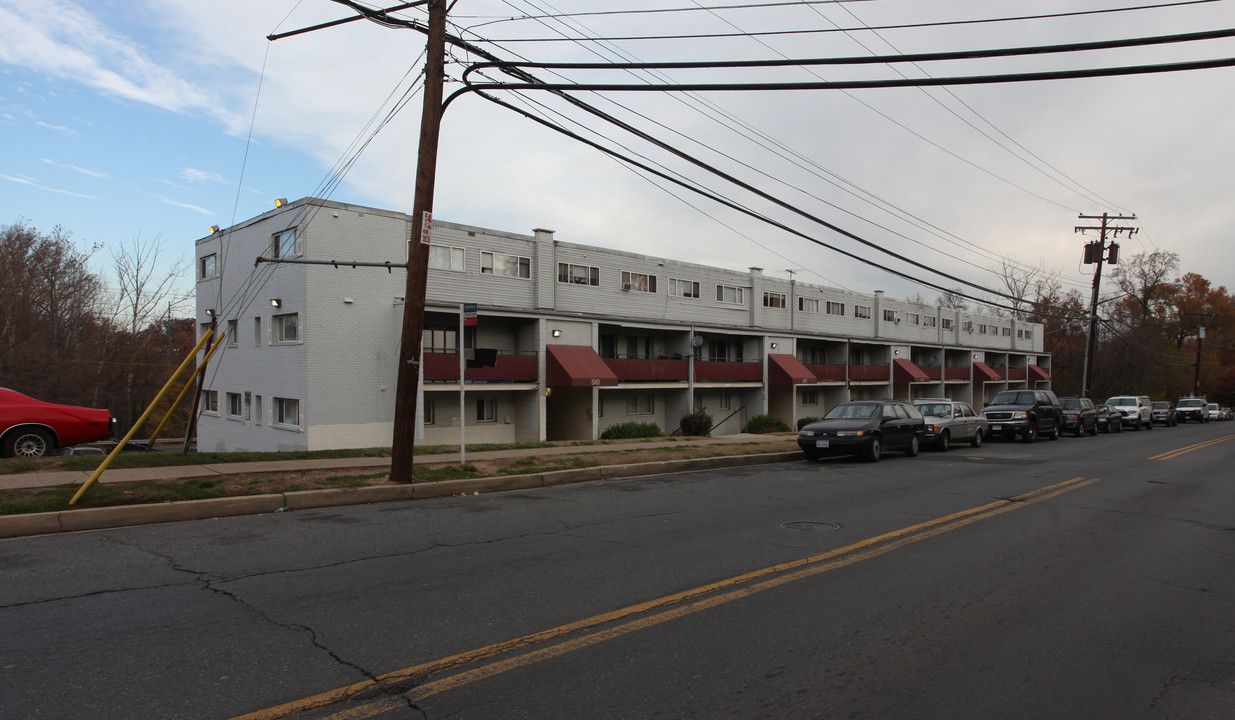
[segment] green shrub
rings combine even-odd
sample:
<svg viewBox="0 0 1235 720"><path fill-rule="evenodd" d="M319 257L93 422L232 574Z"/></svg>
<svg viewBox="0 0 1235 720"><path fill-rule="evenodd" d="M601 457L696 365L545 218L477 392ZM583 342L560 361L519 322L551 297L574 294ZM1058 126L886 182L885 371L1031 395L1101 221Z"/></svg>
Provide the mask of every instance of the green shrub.
<svg viewBox="0 0 1235 720"><path fill-rule="evenodd" d="M797 427L800 431L806 425L817 421L820 418L812 416L804 417L798 419L797 423Z"/></svg>
<svg viewBox="0 0 1235 720"><path fill-rule="evenodd" d="M679 426L684 436L709 436L713 423L713 419L709 414L701 410L698 410L682 416Z"/></svg>
<svg viewBox="0 0 1235 720"><path fill-rule="evenodd" d="M627 422L612 425L605 429L601 435L601 439L622 439L656 437L661 437L665 434L655 422Z"/></svg>
<svg viewBox="0 0 1235 720"><path fill-rule="evenodd" d="M791 431L789 427L783 420L771 415L763 414L751 417L743 431L747 433L762 433L785 432Z"/></svg>

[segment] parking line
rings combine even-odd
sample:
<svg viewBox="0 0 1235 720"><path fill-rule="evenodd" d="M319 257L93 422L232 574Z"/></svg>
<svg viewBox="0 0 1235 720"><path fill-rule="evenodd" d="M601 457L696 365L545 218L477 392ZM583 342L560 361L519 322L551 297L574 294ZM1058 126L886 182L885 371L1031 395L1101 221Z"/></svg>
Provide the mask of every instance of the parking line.
<svg viewBox="0 0 1235 720"><path fill-rule="evenodd" d="M1190 452L1208 447L1224 442L1235 439L1235 434L1222 437L1216 438L1205 441L1173 450L1150 457L1149 460L1164 460L1171 459Z"/></svg>
<svg viewBox="0 0 1235 720"><path fill-rule="evenodd" d="M454 669L463 671L419 685L402 694L388 694L328 716L331 720L361 720L479 680L542 661L805 578L874 558L905 546L1098 482L1094 479L1077 478L914 525L799 560L782 563L558 627L385 674L376 678L238 717L233 720L274 720L340 703L363 693L381 692L409 681ZM524 652L476 668L462 669L475 663L562 638L562 642ZM593 631L573 638L566 636Z"/></svg>

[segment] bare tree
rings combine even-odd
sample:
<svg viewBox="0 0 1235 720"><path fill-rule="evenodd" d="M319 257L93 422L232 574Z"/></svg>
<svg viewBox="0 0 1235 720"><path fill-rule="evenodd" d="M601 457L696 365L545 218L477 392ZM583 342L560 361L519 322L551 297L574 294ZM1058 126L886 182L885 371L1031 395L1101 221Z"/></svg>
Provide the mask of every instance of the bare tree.
<svg viewBox="0 0 1235 720"><path fill-rule="evenodd" d="M1023 319L1031 312L1036 299L1057 294L1061 270L1049 270L1043 261L1036 265L1026 265L1016 261L1014 257L1001 255L1001 267L999 274L1008 295L1012 296L1010 300L1014 318Z"/></svg>
<svg viewBox="0 0 1235 720"><path fill-rule="evenodd" d="M186 258L181 258L165 269L159 267L159 261L167 242L161 234L145 241L140 234L135 236L131 244L115 248L112 253L119 286L119 303L115 313L116 322L135 335L166 313L171 314L188 306L193 297L193 290L181 288L177 284L191 271L192 265Z"/></svg>
<svg viewBox="0 0 1235 720"><path fill-rule="evenodd" d="M962 289L958 288L953 291L944 291L936 300L936 306L947 309L968 310L968 304L960 294Z"/></svg>

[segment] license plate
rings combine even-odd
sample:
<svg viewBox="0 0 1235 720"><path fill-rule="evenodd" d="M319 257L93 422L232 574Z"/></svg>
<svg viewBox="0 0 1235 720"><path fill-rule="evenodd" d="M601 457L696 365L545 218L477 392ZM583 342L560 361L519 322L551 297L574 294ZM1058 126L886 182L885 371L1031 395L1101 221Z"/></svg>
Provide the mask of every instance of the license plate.
<svg viewBox="0 0 1235 720"><path fill-rule="evenodd" d="M990 430L993 431L997 431L1001 430L1001 426L997 424L990 426Z"/></svg>
<svg viewBox="0 0 1235 720"><path fill-rule="evenodd" d="M818 439L816 442L816 447L825 449L829 447L829 439Z"/></svg>

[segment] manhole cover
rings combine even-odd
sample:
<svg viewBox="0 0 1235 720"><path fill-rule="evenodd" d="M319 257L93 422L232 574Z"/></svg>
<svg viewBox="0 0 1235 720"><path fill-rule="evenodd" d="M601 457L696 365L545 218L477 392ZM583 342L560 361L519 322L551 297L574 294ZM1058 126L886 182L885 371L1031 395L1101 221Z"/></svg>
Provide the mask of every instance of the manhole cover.
<svg viewBox="0 0 1235 720"><path fill-rule="evenodd" d="M839 530L840 526L834 523L811 521L792 521L781 524L784 529L800 532L823 532Z"/></svg>

